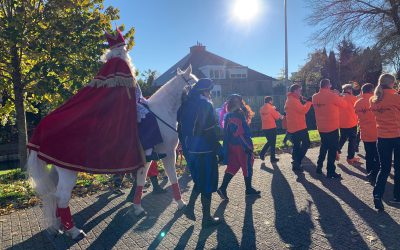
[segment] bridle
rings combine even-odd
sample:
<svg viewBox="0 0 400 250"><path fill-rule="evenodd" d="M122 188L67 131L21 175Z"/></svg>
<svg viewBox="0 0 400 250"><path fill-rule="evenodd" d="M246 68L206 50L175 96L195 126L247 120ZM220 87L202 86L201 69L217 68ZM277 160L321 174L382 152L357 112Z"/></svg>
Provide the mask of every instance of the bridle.
<svg viewBox="0 0 400 250"><path fill-rule="evenodd" d="M177 130L161 118L151 110L150 109L146 104L141 103L149 112L153 114L156 118L157 119L169 128L174 131L177 132ZM195 81L193 78L187 79L185 78L184 74L182 74L180 75L185 82L187 87L191 88L192 86L191 80L192 81L194 81L193 83L195 83Z"/></svg>
<svg viewBox="0 0 400 250"><path fill-rule="evenodd" d="M187 79L185 78L184 74L182 74L178 76L181 76L184 81L185 81L186 85L186 87L187 85L190 89L195 82L196 82L193 78Z"/></svg>

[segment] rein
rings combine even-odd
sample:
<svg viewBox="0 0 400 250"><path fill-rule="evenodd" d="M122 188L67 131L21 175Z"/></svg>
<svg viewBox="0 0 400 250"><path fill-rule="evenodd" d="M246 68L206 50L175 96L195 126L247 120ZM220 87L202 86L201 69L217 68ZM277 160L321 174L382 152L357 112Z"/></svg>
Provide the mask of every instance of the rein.
<svg viewBox="0 0 400 250"><path fill-rule="evenodd" d="M153 114L156 118L156 119L160 121L164 124L169 128L175 132L178 133L178 131L173 127L165 121L162 119L149 108L148 105L141 102L138 103L142 104L149 112L149 113Z"/></svg>
<svg viewBox="0 0 400 250"><path fill-rule="evenodd" d="M176 129L161 118L150 109L147 104L145 104L139 101L139 103L143 105L149 112L149 113L153 114L156 118L156 119L160 121L169 128L175 132L178 133L178 131ZM182 75L180 75L184 81L185 81L188 86L191 86L190 80L192 79L187 79Z"/></svg>

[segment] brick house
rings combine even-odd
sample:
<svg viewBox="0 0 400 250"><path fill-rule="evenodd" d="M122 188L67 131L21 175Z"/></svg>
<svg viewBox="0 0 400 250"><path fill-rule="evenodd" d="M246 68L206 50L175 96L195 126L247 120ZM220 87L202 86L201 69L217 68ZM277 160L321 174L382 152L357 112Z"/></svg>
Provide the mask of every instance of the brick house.
<svg viewBox="0 0 400 250"><path fill-rule="evenodd" d="M244 96L258 96L273 95L273 87L281 81L256 71L248 67L239 64L217 55L206 50L206 47L199 43L194 46L190 47L190 53L188 54L161 75L154 81L154 85L159 86L164 84L175 76L177 68L185 69L191 64L195 75L200 78L211 78L216 83L212 93L215 97L224 97L236 92Z"/></svg>

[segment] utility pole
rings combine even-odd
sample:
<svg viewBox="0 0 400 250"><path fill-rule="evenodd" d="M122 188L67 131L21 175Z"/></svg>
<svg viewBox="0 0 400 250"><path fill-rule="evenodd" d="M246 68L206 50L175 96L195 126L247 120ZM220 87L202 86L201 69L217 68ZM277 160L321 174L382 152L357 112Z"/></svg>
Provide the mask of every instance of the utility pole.
<svg viewBox="0 0 400 250"><path fill-rule="evenodd" d="M284 0L284 16L285 34L285 87L288 87L286 86L288 83L288 44L287 27L287 0Z"/></svg>

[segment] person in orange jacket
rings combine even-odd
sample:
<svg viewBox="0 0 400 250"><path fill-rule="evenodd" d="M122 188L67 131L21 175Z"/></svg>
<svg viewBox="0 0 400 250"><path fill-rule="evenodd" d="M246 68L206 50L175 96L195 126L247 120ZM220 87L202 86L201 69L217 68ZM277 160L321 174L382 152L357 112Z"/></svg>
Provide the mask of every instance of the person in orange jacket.
<svg viewBox="0 0 400 250"><path fill-rule="evenodd" d="M343 100L347 102L347 107L340 109L340 136L338 154L340 154L343 147L346 141L348 141L348 150L347 161L349 164L353 164L359 162L359 158L355 156L357 136L357 126L358 120L357 115L355 112L354 105L357 101L357 97L352 94L352 84L346 84L342 86L343 91L342 96Z"/></svg>
<svg viewBox="0 0 400 250"><path fill-rule="evenodd" d="M360 137L364 144L366 155L365 154L366 164L367 178L372 185L376 184L375 183L377 174L379 170L379 161L376 143L377 143L377 130L376 125L375 116L371 110L370 107L369 101L373 94L374 87L371 83L367 83L362 86L362 93L360 97L355 104L355 111L358 117L358 122L360 129Z"/></svg>
<svg viewBox="0 0 400 250"><path fill-rule="evenodd" d="M338 92L330 90L332 86L329 79L324 79L320 81L320 91L312 96L312 102L314 107L317 126L321 139L321 143L316 172L318 174L322 174L323 161L324 162L328 152L327 173L327 178L341 178L341 175L335 172L336 168L335 163L336 153L338 148L339 132L339 109L346 107L346 102L340 97Z"/></svg>
<svg viewBox="0 0 400 250"><path fill-rule="evenodd" d="M377 126L378 143L377 144L380 163L380 169L377 176L375 186L373 191L374 203L376 209L380 210L384 210L382 199L389 174L390 174L393 156L394 154L394 185L393 194L394 198L391 202L396 204L400 204L400 95L397 94L394 88L395 78L392 74L382 74L379 79L378 85L375 90L374 95L370 100L370 106L372 111L375 115Z"/></svg>
<svg viewBox="0 0 400 250"><path fill-rule="evenodd" d="M291 141L291 137L290 133L288 133L287 129L287 125L286 112L283 113L282 125L282 129L285 130L286 130L285 135L283 141L284 147L288 147L287 141L288 142L290 139Z"/></svg>
<svg viewBox="0 0 400 250"><path fill-rule="evenodd" d="M262 122L262 129L267 140L267 143L265 144L260 152L260 159L264 161L265 159L265 154L269 147L271 152L270 159L271 164L272 163L280 161L275 155L276 139L277 135L276 124L276 120L284 118L277 110L275 106L273 106L273 98L270 96L266 96L264 99L265 104L260 108L260 114Z"/></svg>
<svg viewBox="0 0 400 250"><path fill-rule="evenodd" d="M302 88L299 84L294 84L290 86L288 96L285 104L285 108L287 123L287 130L291 136L291 140L293 144L292 159L292 171L302 171L301 164L302 160L306 154L310 146L310 141L307 128L305 116L308 111L310 110L312 103L310 100L304 100L301 94ZM301 100L305 102L305 104L301 104Z"/></svg>

